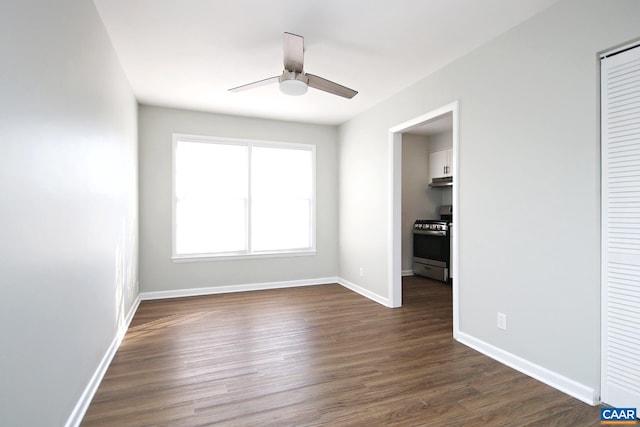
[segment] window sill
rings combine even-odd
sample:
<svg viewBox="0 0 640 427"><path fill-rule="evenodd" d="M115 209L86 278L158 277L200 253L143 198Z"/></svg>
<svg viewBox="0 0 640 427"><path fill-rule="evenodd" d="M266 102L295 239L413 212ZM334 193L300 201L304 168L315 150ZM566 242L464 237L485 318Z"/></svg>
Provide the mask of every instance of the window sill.
<svg viewBox="0 0 640 427"><path fill-rule="evenodd" d="M308 250L306 251L285 252L242 255L236 255L232 254L226 255L212 255L208 254L200 255L195 255L173 256L171 258L172 262L177 263L202 262L220 261L243 260L257 259L276 258L307 256L313 256L317 254L316 250Z"/></svg>

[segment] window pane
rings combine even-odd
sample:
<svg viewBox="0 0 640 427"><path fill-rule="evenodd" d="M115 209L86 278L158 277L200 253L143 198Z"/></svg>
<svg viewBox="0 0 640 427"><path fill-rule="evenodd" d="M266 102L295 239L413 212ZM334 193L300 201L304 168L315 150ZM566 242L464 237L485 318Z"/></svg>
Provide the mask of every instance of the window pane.
<svg viewBox="0 0 640 427"><path fill-rule="evenodd" d="M303 249L311 247L313 177L312 152L306 149L291 149L276 147L265 147L255 146L252 152L252 249L257 252L293 249Z"/></svg>
<svg viewBox="0 0 640 427"><path fill-rule="evenodd" d="M256 147L252 149L252 195L254 199L311 199L312 193L312 152L308 150L271 147Z"/></svg>
<svg viewBox="0 0 640 427"><path fill-rule="evenodd" d="M247 146L184 141L179 141L176 150L176 195L179 200L193 197L198 198L206 197L233 198L247 198L248 173L247 156L248 150Z"/></svg>
<svg viewBox="0 0 640 427"><path fill-rule="evenodd" d="M311 214L310 201L306 200L279 201L259 200L254 200L252 206L252 247L255 252L291 249L303 249L311 247Z"/></svg>
<svg viewBox="0 0 640 427"><path fill-rule="evenodd" d="M247 146L184 141L179 141L176 148L175 170L176 206L176 254L214 253L243 251L247 249L246 223L247 213L247 185L248 179Z"/></svg>
<svg viewBox="0 0 640 427"><path fill-rule="evenodd" d="M199 200L184 200L178 202L176 208L176 254L207 254L246 251L246 200L203 201Z"/></svg>

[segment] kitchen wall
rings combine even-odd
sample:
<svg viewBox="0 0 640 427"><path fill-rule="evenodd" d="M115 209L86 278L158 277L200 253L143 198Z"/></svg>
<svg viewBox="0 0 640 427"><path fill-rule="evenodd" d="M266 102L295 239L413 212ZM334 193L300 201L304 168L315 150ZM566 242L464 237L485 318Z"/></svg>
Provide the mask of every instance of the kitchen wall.
<svg viewBox="0 0 640 427"><path fill-rule="evenodd" d="M389 128L458 100L460 104L460 134L458 182L459 210L456 226L460 238L459 305L461 334L497 353L540 367L542 372L564 380L587 398L598 394L600 357L600 248L598 52L639 37L640 1L564 0L340 127L340 234L340 276L383 298L388 297L389 239ZM496 329L496 312L508 315L508 331ZM358 268L362 267L366 275L359 277Z"/></svg>
<svg viewBox="0 0 640 427"><path fill-rule="evenodd" d="M337 219L337 128L333 126L314 125L204 113L142 105L139 109L140 179L140 287L142 292L175 291L236 285L248 285L277 282L300 281L336 277L338 272ZM171 261L172 247L172 133L177 133L288 142L316 144L317 255L269 258L175 263Z"/></svg>
<svg viewBox="0 0 640 427"><path fill-rule="evenodd" d="M57 426L64 425L108 349L123 330L125 315L130 311L137 295L137 104L93 3L85 0L33 0L0 2L0 54L3 60L0 75L0 190L3 199L0 205L0 279L2 294L0 301L0 423L4 426Z"/></svg>
<svg viewBox="0 0 640 427"><path fill-rule="evenodd" d="M437 133L429 134L427 138L429 146L429 153L453 148L453 134L452 129L448 131L438 132Z"/></svg>

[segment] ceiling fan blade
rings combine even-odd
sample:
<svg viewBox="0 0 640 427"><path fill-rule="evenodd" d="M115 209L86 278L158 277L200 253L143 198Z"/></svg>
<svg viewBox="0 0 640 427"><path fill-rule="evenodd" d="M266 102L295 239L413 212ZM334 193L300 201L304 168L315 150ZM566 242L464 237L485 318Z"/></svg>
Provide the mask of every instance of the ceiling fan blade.
<svg viewBox="0 0 640 427"><path fill-rule="evenodd" d="M304 38L298 35L285 32L283 39L283 45L284 67L286 71L301 73L303 71L304 53Z"/></svg>
<svg viewBox="0 0 640 427"><path fill-rule="evenodd" d="M309 74L307 72L306 76L308 77L308 85L313 88L330 93L350 99L354 97L358 92L354 90L320 77L315 75Z"/></svg>
<svg viewBox="0 0 640 427"><path fill-rule="evenodd" d="M278 82L280 76L274 76L276 77L272 77L247 84L229 89L229 91L236 92L238 92L255 88L274 83Z"/></svg>

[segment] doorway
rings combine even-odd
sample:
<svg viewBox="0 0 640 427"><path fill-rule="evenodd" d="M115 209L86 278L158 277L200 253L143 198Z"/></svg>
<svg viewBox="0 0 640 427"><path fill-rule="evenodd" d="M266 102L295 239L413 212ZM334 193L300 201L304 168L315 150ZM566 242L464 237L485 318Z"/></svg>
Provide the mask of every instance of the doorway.
<svg viewBox="0 0 640 427"><path fill-rule="evenodd" d="M453 150L453 170L458 171L459 145L459 102L455 101L437 109L397 125L389 129L389 217L388 227L389 233L389 275L388 279L389 293L389 302L391 307L400 307L402 303L402 134L418 129L449 115L451 119ZM459 266L459 247L458 243L460 233L456 232L452 241L452 260L453 268L452 275L455 279L452 284L453 302L453 332L455 338L458 330L458 290L460 285ZM453 220L456 225L459 220L458 181L457 176L453 181L452 192ZM424 182L425 188L428 182Z"/></svg>

